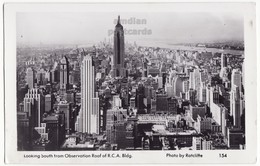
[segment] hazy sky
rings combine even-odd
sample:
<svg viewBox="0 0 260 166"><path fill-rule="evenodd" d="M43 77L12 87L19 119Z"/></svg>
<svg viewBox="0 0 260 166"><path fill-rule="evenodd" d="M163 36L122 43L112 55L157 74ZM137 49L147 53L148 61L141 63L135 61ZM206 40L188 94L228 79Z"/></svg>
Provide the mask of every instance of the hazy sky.
<svg viewBox="0 0 260 166"><path fill-rule="evenodd" d="M17 42L25 44L90 44L106 40L110 37L112 39L111 31L113 33L116 18L119 14L124 21L142 19L144 24L123 24L124 28L128 30L129 33L135 33L131 30L145 30L146 32L150 31L151 34L147 35L140 34L138 35L131 34L125 35L125 40L131 42L136 41L137 43L148 42L182 43L225 41L236 40L243 41L243 17L237 13L189 13L185 12L179 13L102 13L61 13L56 12L52 13L17 13Z"/></svg>

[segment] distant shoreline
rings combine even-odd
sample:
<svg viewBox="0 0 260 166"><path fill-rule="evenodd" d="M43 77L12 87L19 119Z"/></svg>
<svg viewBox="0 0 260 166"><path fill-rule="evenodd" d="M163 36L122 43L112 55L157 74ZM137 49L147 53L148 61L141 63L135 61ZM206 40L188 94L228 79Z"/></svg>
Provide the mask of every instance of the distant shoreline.
<svg viewBox="0 0 260 166"><path fill-rule="evenodd" d="M220 53L236 55L244 55L244 51L240 50L225 49L211 48L203 47L189 46L174 44L169 44L159 43L161 44L157 44L159 45L154 47L156 47L168 49L172 49L186 51L194 51L205 52ZM144 44L140 44L140 46L147 47L153 47L155 46L151 46Z"/></svg>

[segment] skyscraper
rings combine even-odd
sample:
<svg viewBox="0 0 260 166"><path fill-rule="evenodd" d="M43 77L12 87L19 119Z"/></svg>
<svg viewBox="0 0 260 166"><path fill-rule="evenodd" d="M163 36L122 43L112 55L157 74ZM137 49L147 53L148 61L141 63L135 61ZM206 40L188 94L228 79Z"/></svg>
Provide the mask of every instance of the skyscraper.
<svg viewBox="0 0 260 166"><path fill-rule="evenodd" d="M206 102L207 93L206 90L206 84L204 83L202 83L200 88L199 99L200 102Z"/></svg>
<svg viewBox="0 0 260 166"><path fill-rule="evenodd" d="M235 86L237 86L241 92L241 77L242 79L241 71L238 70L240 69L234 69L232 70L231 81L231 89L234 89Z"/></svg>
<svg viewBox="0 0 260 166"><path fill-rule="evenodd" d="M41 69L37 71L37 77L36 75L37 79L37 84L38 86L43 85L47 84L46 83L46 77L45 76L46 72L42 67Z"/></svg>
<svg viewBox="0 0 260 166"><path fill-rule="evenodd" d="M33 69L32 68L28 68L26 72L26 81L28 85L29 90L30 89L33 89L34 87L35 73Z"/></svg>
<svg viewBox="0 0 260 166"><path fill-rule="evenodd" d="M94 64L92 63L92 59L90 55L86 55L83 60L81 68L81 109L75 125L75 130L80 132L87 133L99 133L99 99L94 89L95 79L94 74L95 76Z"/></svg>
<svg viewBox="0 0 260 166"><path fill-rule="evenodd" d="M68 58L67 60L66 56L64 56L61 61L60 64L60 89L63 94L64 92L65 94L66 90L68 90L69 86L69 67Z"/></svg>
<svg viewBox="0 0 260 166"><path fill-rule="evenodd" d="M173 86L174 90L174 96L176 96L180 97L180 93L182 92L183 88L183 79L181 77L177 76L176 80L175 78L173 85L175 86Z"/></svg>
<svg viewBox="0 0 260 166"><path fill-rule="evenodd" d="M241 107L241 100L239 87L235 85L231 90L230 95L230 110L232 117L233 115L234 122L234 126L237 127L241 127L241 116L242 112Z"/></svg>
<svg viewBox="0 0 260 166"><path fill-rule="evenodd" d="M24 103L24 112L27 112L29 116L32 120L32 126L35 127L39 127L42 119L42 116L44 112L44 97L40 92L38 89L30 89L26 95L25 94Z"/></svg>
<svg viewBox="0 0 260 166"><path fill-rule="evenodd" d="M112 144L118 144L118 148L125 148L126 132L126 126L127 118L126 120L127 114L127 110L122 108L114 107L113 108L108 110L107 113L106 131L107 135L107 141L111 143Z"/></svg>
<svg viewBox="0 0 260 166"><path fill-rule="evenodd" d="M51 76L52 84L54 82L58 82L59 80L59 73L60 75L58 68L59 70L59 64L55 61L53 66L51 70Z"/></svg>
<svg viewBox="0 0 260 166"><path fill-rule="evenodd" d="M174 97L174 90L172 85L168 83L165 85L165 92L166 92L168 97Z"/></svg>
<svg viewBox="0 0 260 166"><path fill-rule="evenodd" d="M65 139L65 126L64 121L65 123L65 118L64 113L58 112L57 112L45 117L43 117L43 123L45 123L46 131L48 131L48 138L50 141L50 149L53 150L59 150L61 146Z"/></svg>
<svg viewBox="0 0 260 166"><path fill-rule="evenodd" d="M45 112L51 112L53 109L53 96L51 94L47 94L46 96L45 94Z"/></svg>
<svg viewBox="0 0 260 166"><path fill-rule="evenodd" d="M188 93L187 98L190 102L190 103L192 106L196 104L196 100L197 96L196 98L197 93L196 90L192 89L188 89L190 90L186 93Z"/></svg>
<svg viewBox="0 0 260 166"><path fill-rule="evenodd" d="M194 86L193 84L195 90L198 92L200 92L200 89L201 83L204 78L202 76L201 78L201 73L202 73L199 68L195 68L197 69L194 69L193 74L194 84L193 82ZM196 99L199 99L199 95L198 96L197 94Z"/></svg>
<svg viewBox="0 0 260 166"><path fill-rule="evenodd" d="M114 49L113 66L113 72L115 77L125 77L124 59L124 32L123 27L120 22L120 16L118 16L118 21L116 27L115 25L114 38Z"/></svg>
<svg viewBox="0 0 260 166"><path fill-rule="evenodd" d="M190 71L189 76L189 89L195 89L195 84L194 71Z"/></svg>
<svg viewBox="0 0 260 166"><path fill-rule="evenodd" d="M221 69L225 67L227 67L227 58L225 54L221 54Z"/></svg>
<svg viewBox="0 0 260 166"><path fill-rule="evenodd" d="M72 114L72 104L65 101L60 101L58 104L58 111L62 113L64 113L65 121L64 120L65 130L67 134L70 134L74 129L73 127L75 126L71 123L74 121Z"/></svg>
<svg viewBox="0 0 260 166"><path fill-rule="evenodd" d="M185 80L187 81L183 81L183 90L182 91L186 93L187 91L188 93L189 87L189 80Z"/></svg>

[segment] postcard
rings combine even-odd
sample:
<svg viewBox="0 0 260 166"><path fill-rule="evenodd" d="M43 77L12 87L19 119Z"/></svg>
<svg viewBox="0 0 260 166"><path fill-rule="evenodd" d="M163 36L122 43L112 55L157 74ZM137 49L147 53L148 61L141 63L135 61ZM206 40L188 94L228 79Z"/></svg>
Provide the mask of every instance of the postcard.
<svg viewBox="0 0 260 166"><path fill-rule="evenodd" d="M5 162L12 164L94 164L118 163L125 164L139 164L152 163L156 164L185 163L256 163L256 109L256 75L256 32L255 3L143 3L139 3L5 3L4 8L5 50L4 54L5 92Z"/></svg>

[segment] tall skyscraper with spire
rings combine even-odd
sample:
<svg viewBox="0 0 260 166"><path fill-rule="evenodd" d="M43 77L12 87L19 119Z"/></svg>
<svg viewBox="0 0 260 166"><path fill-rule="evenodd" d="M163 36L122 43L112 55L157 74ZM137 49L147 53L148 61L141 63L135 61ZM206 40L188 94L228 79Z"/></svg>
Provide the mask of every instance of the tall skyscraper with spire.
<svg viewBox="0 0 260 166"><path fill-rule="evenodd" d="M99 132L99 100L98 96L95 92L94 83L95 85L95 72L94 65L92 61L92 57L89 55L85 55L83 61L82 60L81 71L81 109L77 118L77 121L75 125L75 130L79 132L86 133L94 133L98 134Z"/></svg>
<svg viewBox="0 0 260 166"><path fill-rule="evenodd" d="M61 94L64 94L69 88L69 64L68 60L66 56L64 56L61 61L60 64L60 88Z"/></svg>
<svg viewBox="0 0 260 166"><path fill-rule="evenodd" d="M113 66L113 73L115 77L125 77L126 73L124 66L124 53L125 49L124 42L124 32L123 27L120 22L120 16L118 16L118 19L116 27L115 25L114 38L114 49Z"/></svg>

